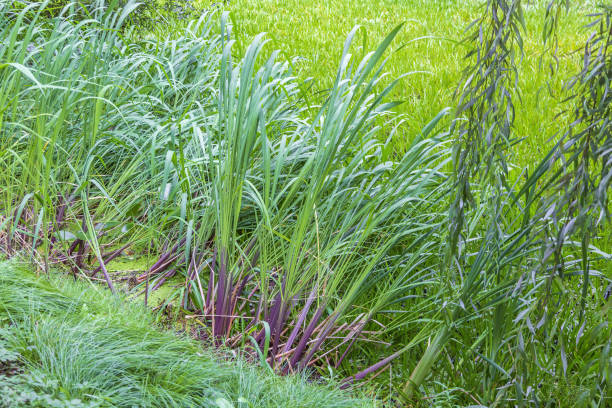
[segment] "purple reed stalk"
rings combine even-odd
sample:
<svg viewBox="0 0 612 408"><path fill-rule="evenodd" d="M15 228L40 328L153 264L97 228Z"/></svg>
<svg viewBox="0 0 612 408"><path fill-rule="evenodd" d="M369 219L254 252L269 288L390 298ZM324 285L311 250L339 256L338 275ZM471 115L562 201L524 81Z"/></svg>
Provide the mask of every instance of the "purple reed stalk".
<svg viewBox="0 0 612 408"><path fill-rule="evenodd" d="M316 286L312 290L310 294L304 307L300 313L297 321L291 333L283 350L283 353L287 353L291 348L306 318L312 304L315 298Z"/></svg>
<svg viewBox="0 0 612 408"><path fill-rule="evenodd" d="M272 341L273 351L272 355L275 355L277 350L277 345L278 339L280 335L280 329L282 326L282 321L284 316L285 316L288 305L283 302L283 295L286 290L286 273L284 273L282 281L280 290L277 296L278 306L276 310L276 315L272 317L273 324L271 324L271 337Z"/></svg>
<svg viewBox="0 0 612 408"><path fill-rule="evenodd" d="M155 263L149 269L146 273L139 276L138 279L141 283L146 277L155 272L160 272L164 270L170 263L176 260L178 256L173 255L179 247L181 245L187 240L183 239L178 243L169 251L161 255ZM172 256L172 259L168 259Z"/></svg>
<svg viewBox="0 0 612 408"><path fill-rule="evenodd" d="M276 326L276 322L280 313L279 309L281 305L281 294L279 291L272 302L272 306L266 310L266 315L265 313L264 320L269 324L271 329ZM262 348L264 343L265 337L265 330L263 327L256 337L256 341Z"/></svg>
<svg viewBox="0 0 612 408"><path fill-rule="evenodd" d="M172 252L173 251L168 251L158 258L158 261L157 261L150 267L148 272L151 272L158 268L161 265L171 256Z"/></svg>
<svg viewBox="0 0 612 408"><path fill-rule="evenodd" d="M170 257L169 257L164 260L164 263L160 264L154 269L150 269L146 272L145 273L138 276L137 279L139 283L143 281L149 277L153 274L161 273L169 267L178 257L179 256L174 255Z"/></svg>
<svg viewBox="0 0 612 408"><path fill-rule="evenodd" d="M172 277L176 273L176 269L172 269L164 274L164 276L152 287L151 291L155 291L156 290L163 285L168 278Z"/></svg>
<svg viewBox="0 0 612 408"><path fill-rule="evenodd" d="M338 361L336 363L335 368L338 369L343 360L346 356L353 345L363 330L365 326L368 322L369 322L370 318L369 316L360 326L358 330L356 332L353 337Z"/></svg>
<svg viewBox="0 0 612 408"><path fill-rule="evenodd" d="M278 349L278 343L280 335L281 328L283 323L282 321L284 316L287 315L286 310L290 308L283 302L281 297L280 303L277 310L277 314L275 317L274 324L271 328L271 333L270 333L272 349L270 355L275 356Z"/></svg>
<svg viewBox="0 0 612 408"><path fill-rule="evenodd" d="M80 243L83 240L77 239L71 244L71 245L68 250L68 257L70 257L71 256L73 252Z"/></svg>
<svg viewBox="0 0 612 408"><path fill-rule="evenodd" d="M157 267L167 260L167 258L171 256L179 247L185 243L186 239L183 239L168 251L161 256L158 260L149 270L149 272L150 272L154 271Z"/></svg>
<svg viewBox="0 0 612 408"><path fill-rule="evenodd" d="M325 304L321 304L315 313L309 324L303 334L290 360L289 366L287 366L285 370L288 372L289 368L295 367L300 360L309 340L317 325L325 308Z"/></svg>
<svg viewBox="0 0 612 408"><path fill-rule="evenodd" d="M384 367L404 352L404 350L400 350L395 353L382 360L375 364L359 372L352 376L348 377L343 380L343 385L339 388L344 389L348 388L351 384L364 378L369 374L375 372Z"/></svg>
<svg viewBox="0 0 612 408"><path fill-rule="evenodd" d="M322 343L326 340L329 333L333 328L335 323L339 316L340 315L336 313L330 320L326 325L321 334L317 336L318 338L316 342L310 347L308 352L306 356L300 363L300 369L305 368L307 364L313 356L316 351L318 351Z"/></svg>
<svg viewBox="0 0 612 408"><path fill-rule="evenodd" d="M273 357L277 355L279 344L280 346L280 336L282 332L282 328L285 327L288 319L292 310L296 303L297 296L294 296L291 301L286 304L284 309L286 310L282 313L280 321L278 322L276 332L274 333L272 353Z"/></svg>
<svg viewBox="0 0 612 408"><path fill-rule="evenodd" d="M280 296L278 300L279 302L279 306L272 330L271 336L272 340L272 356L276 356L278 351L278 347L280 342L280 335L283 327L284 327L287 320L294 305L295 305L296 297L295 295L289 302L283 302L282 294L286 291L286 275L285 273L281 286L281 290L279 293Z"/></svg>
<svg viewBox="0 0 612 408"><path fill-rule="evenodd" d="M99 258L100 266L101 264L103 274L108 285L111 291L111 293L116 294L115 289L109 276L108 271L107 271L102 258L100 254Z"/></svg>
<svg viewBox="0 0 612 408"><path fill-rule="evenodd" d="M250 279L250 275L247 273L238 285L234 285L231 274L227 271L227 252L221 248L221 256L219 274L219 284L217 288L217 303L216 307L217 321L213 326L217 326L218 330L214 333L219 337L228 335L234 320L233 314L240 294L246 284ZM256 240L253 238L247 246L245 253L245 257L241 259L242 265L254 247ZM258 249L249 263L247 271L251 270L253 265L257 260L260 253Z"/></svg>
<svg viewBox="0 0 612 408"><path fill-rule="evenodd" d="M272 327L275 325L276 317L278 314L278 308L280 307L281 295L281 291L279 291L274 297L271 302L271 307L265 307L263 320L267 322ZM273 278L276 276L273 274L272 278L268 282L268 288L270 294L276 285L277 287L277 280ZM263 327L256 337L256 341L262 345L263 345L263 338L265 338L265 331Z"/></svg>
<svg viewBox="0 0 612 408"><path fill-rule="evenodd" d="M240 283L235 288L232 294L232 304L230 310L230 315L233 316L235 312L238 300L240 295L243 291L247 283L251 280L252 276L252 275L248 274L243 277L243 278ZM229 319L231 320L228 326L232 327L231 326L234 319L233 317Z"/></svg>

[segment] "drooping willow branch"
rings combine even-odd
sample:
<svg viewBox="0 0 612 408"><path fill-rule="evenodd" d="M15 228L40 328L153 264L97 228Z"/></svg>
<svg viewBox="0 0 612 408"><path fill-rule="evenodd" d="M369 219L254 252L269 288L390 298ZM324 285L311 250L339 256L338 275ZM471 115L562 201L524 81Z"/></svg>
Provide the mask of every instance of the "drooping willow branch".
<svg viewBox="0 0 612 408"><path fill-rule="evenodd" d="M464 83L460 94L455 120L452 125L452 130L457 137L453 150L453 175L455 183L454 199L450 211L451 220L446 260L446 268L451 264L451 260L460 253L462 242L462 232L468 207L475 203L471 185L475 181L484 182L494 186L498 191L506 184L507 172L507 156L511 141L511 130L515 116L512 88L516 85L518 78L516 59L522 52L522 31L524 27L521 0L488 0L486 10L481 18L472 23L472 31L465 41L470 45L470 50L466 57L474 62L464 72Z"/></svg>
<svg viewBox="0 0 612 408"><path fill-rule="evenodd" d="M610 84L612 80L612 5L601 5L598 13L592 14L592 20L588 26L597 28L589 37L582 50L583 62L581 71L571 79L567 87L574 104L573 120L564 133L552 160L559 171L551 175L551 182L555 188L544 206L544 211L552 221L554 229L549 234L544 252L554 259L553 274L563 274L564 267L562 250L565 243L574 237L580 240L583 278L580 318L581 322L583 317L590 273L589 246L592 239L601 225L610 220L609 195L612 179L612 88Z"/></svg>
<svg viewBox="0 0 612 408"><path fill-rule="evenodd" d="M514 108L510 86L518 78L514 60L522 47L521 33L523 19L520 1L489 0L484 16L472 25L470 57L476 62L468 68L453 128L457 136L453 155L455 189L450 214L450 228L445 267L447 271L456 267L470 268L461 287L462 302L478 291L480 273L499 273L502 267L516 268L522 249L539 241L542 228L549 227L547 220L551 220L556 233L550 233L542 240L545 246L540 259L540 269L546 273L563 272L562 249L567 241L578 236L581 240L583 280L581 320L584 311L589 275L589 242L599 224L610 217L608 199L612 177L612 145L610 134L612 123L610 80L612 76L611 39L611 6L603 6L589 27L599 27L585 44L583 69L574 78L569 87L575 101L574 120L562 137L517 193L506 188L506 159L512 143L511 132L514 116ZM461 254L464 239L462 235L467 218L467 209L475 203L472 184L489 190L487 204L488 228L475 260L466 260ZM454 322L462 312L460 307L454 306L447 314L450 321L443 324L414 370L404 389L409 396L422 383L451 335ZM523 195L527 204L536 206L533 217L526 210L523 224L502 235L499 204L508 193L515 196L514 203ZM548 10L548 17L555 13L544 39L556 32L561 2L553 1ZM545 263L554 256L554 268L548 268ZM505 253L499 250L502 244L506 245ZM471 282L470 273L476 278Z"/></svg>
<svg viewBox="0 0 612 408"><path fill-rule="evenodd" d="M516 61L522 54L522 34L524 23L521 0L488 0L482 16L472 23L466 42L470 50L466 57L471 63L464 72L463 88L458 89L459 99L451 131L456 137L453 149L453 166L454 196L449 215L450 220L449 233L444 268L447 272L446 282L450 282L454 278L448 273L452 268L461 267L467 262L462 255L462 249L465 245L463 232L468 208L476 203L472 187L473 183L493 188L486 195L488 209L487 246L484 250L494 258L498 256L501 238L499 225L501 211L500 198L506 189L508 168L507 159L512 143L511 131L515 117L515 112L512 89L516 86L518 79ZM451 334L448 325L444 324L424 353L407 382L404 390L408 397L417 389L426 377ZM463 294L473 293L477 280L467 279L462 289ZM457 315L457 311L450 311L450 315Z"/></svg>

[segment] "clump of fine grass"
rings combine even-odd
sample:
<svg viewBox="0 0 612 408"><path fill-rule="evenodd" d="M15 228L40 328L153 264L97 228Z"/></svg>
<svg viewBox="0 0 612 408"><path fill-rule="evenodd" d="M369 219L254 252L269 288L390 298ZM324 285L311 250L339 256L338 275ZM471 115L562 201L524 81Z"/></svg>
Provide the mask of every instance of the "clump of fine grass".
<svg viewBox="0 0 612 408"><path fill-rule="evenodd" d="M17 361L24 371L16 376L0 378L0 388L6 391L0 398L0 406L38 406L53 400L61 405L70 403L81 406L221 406L226 402L235 406L277 407L290 405L300 407L337 407L372 406L370 401L354 399L337 390L308 383L301 376L280 378L271 373L238 360L227 362L188 339L155 329L152 316L143 307L107 293L100 293L98 288L60 279L37 278L15 263L0 263L0 323L2 350L10 351L12 361Z"/></svg>

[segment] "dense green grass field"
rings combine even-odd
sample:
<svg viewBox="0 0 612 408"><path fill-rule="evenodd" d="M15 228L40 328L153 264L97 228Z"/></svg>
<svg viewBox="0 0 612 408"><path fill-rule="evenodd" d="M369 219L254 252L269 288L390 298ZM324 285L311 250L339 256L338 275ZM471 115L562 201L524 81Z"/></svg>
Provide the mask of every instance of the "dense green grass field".
<svg viewBox="0 0 612 408"><path fill-rule="evenodd" d="M351 51L358 57L370 51L398 24L405 24L394 42L385 70L393 79L406 75L394 90L391 97L405 102L396 109L407 117L406 124L393 141L393 151L402 152L409 141L440 111L455 104L454 92L462 83L462 72L468 61L464 59L467 49L462 42L468 25L482 13L483 3L478 1L433 0L331 0L327 1L273 0L256 1L246 0L233 0L226 5L234 24L233 30L240 50L244 49L254 35L265 32L269 40L268 51L280 49L286 59L298 58L294 64L296 74L302 79L313 78L314 92L328 89L333 81L345 37L355 25L362 26ZM525 20L524 56L519 56L519 79L515 96L522 100L517 104L516 136L526 138L510 160L520 168L534 166L551 144L549 137L567 124L567 115L561 114L572 107L563 103L564 95L563 85L580 67L580 56L577 51L588 35L586 15L594 8L588 1L578 6L574 3L568 14L564 16L559 34L558 65L556 75L551 78L547 67L553 62L543 43L542 33L547 1L536 1L526 7Z"/></svg>

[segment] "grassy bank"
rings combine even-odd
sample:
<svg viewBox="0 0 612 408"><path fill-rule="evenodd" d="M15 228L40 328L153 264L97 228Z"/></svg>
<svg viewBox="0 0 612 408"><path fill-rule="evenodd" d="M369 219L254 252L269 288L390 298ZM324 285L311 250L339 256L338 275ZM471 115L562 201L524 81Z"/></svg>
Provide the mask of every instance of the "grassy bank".
<svg viewBox="0 0 612 408"><path fill-rule="evenodd" d="M131 303L122 297L114 296L99 287L67 280L63 277L37 278L23 266L13 263L0 262L0 408L31 407L219 407L374 407L372 401L353 399L347 393L309 383L301 376L279 377L263 368L217 353L206 350L185 335L179 335L157 328L151 313L138 304Z"/></svg>

